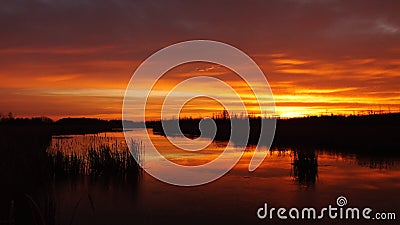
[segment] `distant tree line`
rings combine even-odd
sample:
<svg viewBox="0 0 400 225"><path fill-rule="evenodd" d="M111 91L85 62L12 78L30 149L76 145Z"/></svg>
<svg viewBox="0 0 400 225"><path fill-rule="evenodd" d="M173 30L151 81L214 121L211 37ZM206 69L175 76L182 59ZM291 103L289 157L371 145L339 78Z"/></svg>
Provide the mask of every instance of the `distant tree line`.
<svg viewBox="0 0 400 225"><path fill-rule="evenodd" d="M28 127L26 126L44 127L48 129L52 134L78 134L95 133L113 131L118 131L123 129L122 120L105 120L94 118L63 118L55 121L50 118L42 116L43 117L22 118L18 118L14 117L12 113L6 114L0 114L0 128L11 127ZM129 127L140 127L140 124L134 122L126 121L125 125Z"/></svg>

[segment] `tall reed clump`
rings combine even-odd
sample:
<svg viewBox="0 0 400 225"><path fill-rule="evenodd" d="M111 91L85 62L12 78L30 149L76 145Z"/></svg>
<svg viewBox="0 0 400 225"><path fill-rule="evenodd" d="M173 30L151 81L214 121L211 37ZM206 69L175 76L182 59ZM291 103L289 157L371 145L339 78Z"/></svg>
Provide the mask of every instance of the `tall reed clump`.
<svg viewBox="0 0 400 225"><path fill-rule="evenodd" d="M141 142L133 141L133 139L130 143L132 154L127 146L121 148L117 148L113 146L105 145L92 146L84 153L78 154L73 152L71 153L67 153L60 150L48 154L50 170L55 177L67 177L90 176L128 176L132 175L136 177L140 174L142 170L139 164L142 157L143 146Z"/></svg>
<svg viewBox="0 0 400 225"><path fill-rule="evenodd" d="M316 182L318 175L318 157L314 150L309 151L311 150L296 151L296 150L292 153L294 153L294 158L292 164L292 169L293 175L295 179L299 184L303 184L307 186L312 185Z"/></svg>
<svg viewBox="0 0 400 225"><path fill-rule="evenodd" d="M83 158L78 156L76 153L66 154L60 151L58 151L53 155L54 154L49 154L48 156L50 169L50 173L52 173L56 176L77 176L84 173L85 167L85 162Z"/></svg>

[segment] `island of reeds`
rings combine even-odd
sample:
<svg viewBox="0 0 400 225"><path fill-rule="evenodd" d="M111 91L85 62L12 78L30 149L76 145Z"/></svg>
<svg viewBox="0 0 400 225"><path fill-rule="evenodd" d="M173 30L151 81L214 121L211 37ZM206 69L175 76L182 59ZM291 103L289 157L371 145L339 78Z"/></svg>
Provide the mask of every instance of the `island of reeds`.
<svg viewBox="0 0 400 225"><path fill-rule="evenodd" d="M400 154L398 138L398 131L400 128L400 113L390 113L386 114L350 115L310 116L300 118L276 119L276 127L272 147L283 147L294 146L314 148L330 148L341 149L342 151L379 153L389 153ZM260 137L262 120L268 124L270 118L254 117L245 118L235 117L231 118L224 116L215 116L213 119L217 127L217 131L214 140L219 141L226 141L231 139L231 125L233 120L237 123L247 123L247 118L250 126L249 137L246 144L248 145L265 144L263 137ZM190 137L196 137L200 136L199 124L202 118L182 118L178 121L182 133ZM147 121L146 126L152 128L154 133L164 135L164 132L161 121ZM172 119L163 123L173 123ZM274 129L267 126L261 129ZM234 136L231 140L235 141Z"/></svg>

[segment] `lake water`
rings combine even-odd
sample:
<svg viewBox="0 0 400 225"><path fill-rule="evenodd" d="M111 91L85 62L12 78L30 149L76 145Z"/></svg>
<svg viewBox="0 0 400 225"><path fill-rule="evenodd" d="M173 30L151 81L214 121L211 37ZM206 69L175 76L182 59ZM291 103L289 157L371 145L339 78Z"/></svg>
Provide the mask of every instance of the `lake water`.
<svg viewBox="0 0 400 225"><path fill-rule="evenodd" d="M376 212L395 212L400 218L400 159L392 157L376 157L365 155L355 155L319 149L304 149L292 148L270 151L260 167L253 172L248 172L248 165L255 147L246 147L243 157L236 166L223 177L211 183L194 187L178 187L161 182L144 172L136 184L111 178L83 178L57 181L54 186L57 219L63 224L88 224L245 224L328 223L353 224L354 222L362 224L398 224L398 220L358 220L293 220L267 219L261 220L257 218L256 210L268 202L268 207L299 207L314 207L318 209L331 205L336 206L336 199L340 196L346 196L349 207L371 208ZM220 154L228 143L224 142L213 142L202 153L188 153L175 149L164 136L153 135L151 130L147 130L156 146L168 159L183 165L200 165L212 160ZM125 145L124 134L119 132L94 135L76 135L64 137L53 137L52 148L67 151L83 149L92 144L106 144L119 147ZM138 141L143 140L143 129L135 129L129 132ZM317 164L309 163L303 159L314 159ZM197 140L202 143L209 140ZM145 152L147 143L143 143ZM158 166L154 163L146 166Z"/></svg>

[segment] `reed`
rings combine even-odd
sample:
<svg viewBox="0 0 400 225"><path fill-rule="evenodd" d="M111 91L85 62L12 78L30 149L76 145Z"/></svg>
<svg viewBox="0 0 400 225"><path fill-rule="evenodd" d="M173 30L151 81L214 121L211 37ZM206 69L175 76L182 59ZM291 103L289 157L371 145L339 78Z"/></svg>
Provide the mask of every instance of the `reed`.
<svg viewBox="0 0 400 225"><path fill-rule="evenodd" d="M48 155L50 170L56 178L63 177L94 176L114 176L137 175L141 173L141 168L138 162L142 161L143 146L141 142L132 141L130 142L132 153L126 145L124 147L115 147L116 145L108 146L110 145L96 145L89 147L86 151L78 153L74 152L65 152L59 149L54 152L49 152Z"/></svg>

